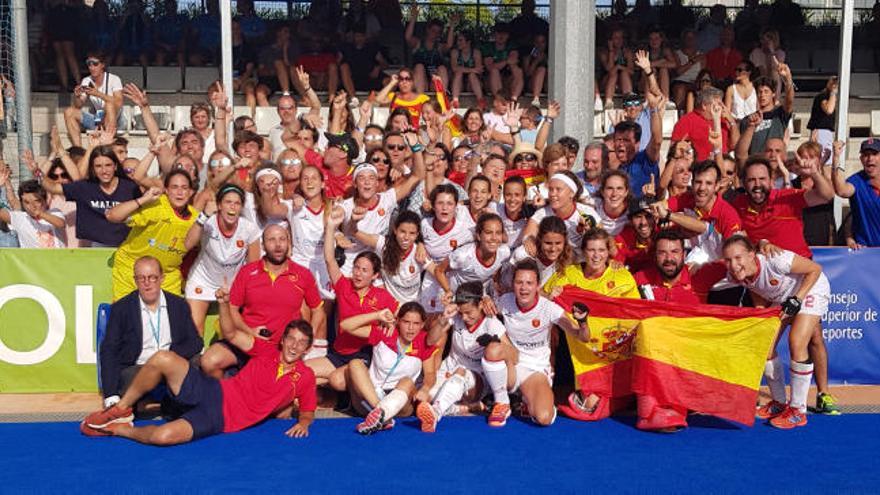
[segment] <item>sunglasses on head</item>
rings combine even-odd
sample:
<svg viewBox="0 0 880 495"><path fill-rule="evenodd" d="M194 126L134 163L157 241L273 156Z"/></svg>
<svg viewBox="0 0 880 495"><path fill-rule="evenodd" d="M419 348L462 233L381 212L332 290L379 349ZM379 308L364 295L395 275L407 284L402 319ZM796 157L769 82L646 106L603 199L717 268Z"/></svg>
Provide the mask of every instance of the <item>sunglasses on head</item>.
<svg viewBox="0 0 880 495"><path fill-rule="evenodd" d="M735 70L735 72L740 73L744 72L748 72L748 69L745 67L736 67Z"/></svg>
<svg viewBox="0 0 880 495"><path fill-rule="evenodd" d="M380 142L383 140L383 136L380 134L370 134L372 135L368 135L364 136L364 140L368 142Z"/></svg>
<svg viewBox="0 0 880 495"><path fill-rule="evenodd" d="M177 163L175 164L174 164L173 168L179 170L186 170L192 167L191 166L191 165L183 163Z"/></svg>
<svg viewBox="0 0 880 495"><path fill-rule="evenodd" d="M294 110L297 108L294 106L279 106L276 108L280 111L287 111Z"/></svg>
<svg viewBox="0 0 880 495"><path fill-rule="evenodd" d="M97 59L87 59L85 63L86 63L87 66L96 66L102 63L101 62L101 61Z"/></svg>
<svg viewBox="0 0 880 495"><path fill-rule="evenodd" d="M216 168L222 166L227 166L231 165L231 161L229 157L225 157L218 159L211 159L209 162L209 168Z"/></svg>
<svg viewBox="0 0 880 495"><path fill-rule="evenodd" d="M398 145L388 144L386 144L386 146L389 150L404 151L406 148L406 146L402 144Z"/></svg>
<svg viewBox="0 0 880 495"><path fill-rule="evenodd" d="M301 165L302 161L298 158L286 158L288 159L283 159L279 160L279 164L283 166L297 166Z"/></svg>
<svg viewBox="0 0 880 495"><path fill-rule="evenodd" d="M386 165L390 164L390 159L377 156L374 156L371 160L372 163L382 163Z"/></svg>
<svg viewBox="0 0 880 495"><path fill-rule="evenodd" d="M537 160L537 156L533 154L529 153L522 153L524 154L517 155L513 162L531 161L535 161Z"/></svg>

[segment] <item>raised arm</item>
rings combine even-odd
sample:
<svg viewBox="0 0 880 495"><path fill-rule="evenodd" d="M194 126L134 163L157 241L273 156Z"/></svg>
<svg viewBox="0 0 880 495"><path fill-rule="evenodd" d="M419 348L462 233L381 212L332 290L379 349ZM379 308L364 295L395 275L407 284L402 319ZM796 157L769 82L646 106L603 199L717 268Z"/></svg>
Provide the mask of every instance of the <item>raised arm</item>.
<svg viewBox="0 0 880 495"><path fill-rule="evenodd" d="M536 149L543 151L547 143L553 121L561 114L561 106L558 101L553 100L549 102L545 115L541 122L536 139L535 144Z"/></svg>
<svg viewBox="0 0 880 495"><path fill-rule="evenodd" d="M844 174L846 169L845 165L841 164L840 160L844 144L842 141L836 141L833 143L832 174L832 184L836 195L844 199L851 198L855 193L855 187L846 181Z"/></svg>
<svg viewBox="0 0 880 495"><path fill-rule="evenodd" d="M232 113L228 103L228 98L221 83L218 91L212 92L212 103L215 108L215 117L213 125L214 129L215 149L228 152L231 152L229 145L228 135L229 119Z"/></svg>
<svg viewBox="0 0 880 495"><path fill-rule="evenodd" d="M424 147L418 140L418 136L412 132L407 132L404 136L404 140L409 147L413 154L413 169L410 175L404 180L394 186L397 201L400 201L407 197L418 184L421 181L425 178Z"/></svg>
<svg viewBox="0 0 880 495"><path fill-rule="evenodd" d="M325 260L328 270L328 274L334 286L343 275L337 262L335 256L335 250L336 244L334 235L340 225L344 222L345 214L342 208L334 205L326 219L324 234L324 241L323 248Z"/></svg>
<svg viewBox="0 0 880 495"><path fill-rule="evenodd" d="M785 92L782 104L783 108L786 113L792 113L794 105L795 92L793 80L791 71L788 65L777 61L777 71L785 86Z"/></svg>
<svg viewBox="0 0 880 495"><path fill-rule="evenodd" d="M321 104L316 92L311 88L309 74L304 70L303 66L296 66L295 72L303 91L302 95L310 109L309 114L316 116L320 114Z"/></svg>
<svg viewBox="0 0 880 495"><path fill-rule="evenodd" d="M738 168L741 170L749 156L749 150L756 128L762 121L762 116L760 112L755 112L745 118L746 124L745 128L741 133L740 137L736 145L735 152Z"/></svg>
<svg viewBox="0 0 880 495"><path fill-rule="evenodd" d="M662 125L663 99L659 98L654 100L649 106L651 131L652 132L651 139L645 150L648 157L652 162L659 162L660 154L660 150L663 138Z"/></svg>
<svg viewBox="0 0 880 495"><path fill-rule="evenodd" d="M386 106L391 103L391 98L389 98L389 95L398 84L399 79L397 74L392 74L389 81L379 92L376 97L376 101L381 105Z"/></svg>
<svg viewBox="0 0 880 495"><path fill-rule="evenodd" d="M245 351L250 350L253 346L255 338L253 334L239 329L235 322L234 314L238 313L237 308L233 309L230 303L229 296L229 289L224 286L216 291L215 296L218 303L218 312L219 326L221 337L228 342Z"/></svg>
<svg viewBox="0 0 880 495"><path fill-rule="evenodd" d="M418 6L414 1L410 7L410 16L405 31L405 39L408 45L412 48L417 47L420 41L415 35L415 28L418 16Z"/></svg>
<svg viewBox="0 0 880 495"><path fill-rule="evenodd" d="M160 130L154 115L151 110L146 92L141 90L138 86L133 83L126 83L122 92L124 97L128 99L140 109L146 131L151 143L156 143Z"/></svg>
<svg viewBox="0 0 880 495"><path fill-rule="evenodd" d="M123 223L133 214L142 207L153 203L158 200L162 193L162 189L151 187L140 197L120 203L109 210L105 214L106 219L112 223Z"/></svg>

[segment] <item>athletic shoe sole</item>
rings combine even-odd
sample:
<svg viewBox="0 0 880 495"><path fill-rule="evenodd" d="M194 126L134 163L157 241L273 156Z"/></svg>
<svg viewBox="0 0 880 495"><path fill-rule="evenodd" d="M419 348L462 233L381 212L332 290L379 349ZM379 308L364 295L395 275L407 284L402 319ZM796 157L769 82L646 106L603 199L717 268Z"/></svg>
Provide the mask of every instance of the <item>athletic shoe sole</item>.
<svg viewBox="0 0 880 495"><path fill-rule="evenodd" d="M132 423L135 418L134 414L130 414L130 415L113 419L107 422L103 423L98 423L86 422L88 418L83 422L89 427L100 430L100 429L104 429L114 424Z"/></svg>
<svg viewBox="0 0 880 495"><path fill-rule="evenodd" d="M488 422L488 426L495 428L505 427L507 421L511 415L511 410L508 406L506 413L503 418L500 422L494 414L490 414Z"/></svg>
<svg viewBox="0 0 880 495"><path fill-rule="evenodd" d="M432 405L425 402L420 402L416 409L416 415L421 423L421 431L427 433L433 433L436 431L437 417Z"/></svg>
<svg viewBox="0 0 880 495"><path fill-rule="evenodd" d="M380 408L375 408L367 414L364 421L356 426L357 432L363 435L369 435L378 431L384 427L384 411Z"/></svg>

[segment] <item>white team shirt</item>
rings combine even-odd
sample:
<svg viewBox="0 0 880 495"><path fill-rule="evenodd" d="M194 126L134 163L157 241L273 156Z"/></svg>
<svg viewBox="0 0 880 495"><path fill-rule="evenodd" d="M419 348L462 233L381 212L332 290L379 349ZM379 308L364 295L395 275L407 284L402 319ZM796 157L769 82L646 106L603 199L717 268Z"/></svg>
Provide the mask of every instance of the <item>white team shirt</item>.
<svg viewBox="0 0 880 495"><path fill-rule="evenodd" d="M484 264L477 256L478 245L475 243L470 246L454 251L449 257L449 272L448 276L450 288L453 292L463 283L474 281L483 283L485 290L495 273L507 263L510 257L510 248L503 244L499 246L494 259L489 265Z"/></svg>
<svg viewBox="0 0 880 495"><path fill-rule="evenodd" d="M519 353L519 360L518 364L537 371L542 371L550 368L550 331L552 327L565 313L561 306L540 296L531 308L520 309L512 292L504 295L499 299L498 308L503 318L506 331L510 340Z"/></svg>
<svg viewBox="0 0 880 495"><path fill-rule="evenodd" d="M397 300L401 302L417 301L419 297L421 286L421 276L424 269L424 264L420 263L416 260L416 246L414 243L410 248L408 252L404 254L396 272L392 274L387 273L383 266L382 275L382 279L385 289ZM386 244L386 236L380 236L377 240L376 249L379 253L383 252Z"/></svg>
<svg viewBox="0 0 880 495"><path fill-rule="evenodd" d="M791 271L795 253L787 250L780 254L770 258L758 253L758 272L753 281L743 281L742 285L753 291L771 303L779 304L783 302L789 297L796 294L804 278L804 274L792 274ZM825 289L827 295L829 286L826 278L824 273L810 291L811 294L818 289Z"/></svg>
<svg viewBox="0 0 880 495"><path fill-rule="evenodd" d="M595 211L597 212L599 222L598 226L602 228L612 236L618 235L629 222L628 216L625 212L615 218L611 217L606 213L601 199L597 199Z"/></svg>
<svg viewBox="0 0 880 495"><path fill-rule="evenodd" d="M288 216L293 243L291 255L291 259L298 264L305 267L309 267L313 260L317 259L324 264L323 241L325 228L324 221L324 206L316 210L312 210L307 204L298 210L291 209Z"/></svg>
<svg viewBox="0 0 880 495"><path fill-rule="evenodd" d="M111 74L105 71L102 84L98 85L90 75L83 78L81 82L82 87L92 85L99 91L111 97L115 91L123 91L123 85L121 80L118 75ZM92 96L88 96L87 101L91 106L93 111L103 110L105 106L105 101L98 97Z"/></svg>
<svg viewBox="0 0 880 495"><path fill-rule="evenodd" d="M456 214L450 225L444 231L436 231L433 225L433 216L422 219L420 228L424 245L430 259L434 262L439 262L447 258L457 249L461 246L473 243L474 239L473 233L465 219L470 220L470 215L466 208L459 206L456 210ZM442 289L432 274L426 273L419 300L428 313L442 312L442 306L440 302L440 297Z"/></svg>
<svg viewBox="0 0 880 495"><path fill-rule="evenodd" d="M214 300L214 293L223 283L224 279L231 284L240 268L247 262L247 253L250 244L260 239L261 231L254 223L245 218L239 218L236 230L227 236L219 227L217 215L212 215L205 224L200 241L201 249L188 277L186 291L188 297L204 300Z"/></svg>
<svg viewBox="0 0 880 495"><path fill-rule="evenodd" d="M57 229L48 222L42 219L36 220L24 211L7 210L10 215L10 228L18 234L20 248L62 248L66 247L65 234L62 230ZM58 209L51 209L46 212L64 220L63 214Z"/></svg>
<svg viewBox="0 0 880 495"><path fill-rule="evenodd" d="M589 229L591 225L597 225L599 221L599 215L592 207L579 203L575 203L575 208L567 218L561 218L567 227L567 238L571 246L578 251L580 251L583 234ZM531 220L538 224L547 216L556 216L553 210L550 206L544 206L536 211L532 216Z"/></svg>
<svg viewBox="0 0 880 495"><path fill-rule="evenodd" d="M421 374L423 358L427 359L426 350L414 348L415 342L408 348L403 348L398 339L396 330L393 337L394 349L390 345L392 338L386 338L379 341L373 346L372 358L369 370L369 376L376 390L390 390L396 387L400 380L407 377L416 382ZM372 332L383 331L375 328Z"/></svg>
<svg viewBox="0 0 880 495"><path fill-rule="evenodd" d="M397 197L394 189L390 189L384 192L378 193L378 201L374 207L367 210L365 217L358 221L357 227L360 232L382 236L388 235L392 217L397 206ZM341 269L346 276L350 276L355 256L362 252L373 249L355 239L351 248L345 250L346 261ZM345 214L344 221L349 223L355 205L354 198L347 198L340 204Z"/></svg>
<svg viewBox="0 0 880 495"><path fill-rule="evenodd" d="M529 218L523 215L522 214L518 220L513 220L508 217L506 209L503 203L497 205L497 214L501 217L504 230L507 236L507 244L511 250L517 249L522 243L524 230L529 219Z"/></svg>
<svg viewBox="0 0 880 495"><path fill-rule="evenodd" d="M485 316L472 328L467 327L460 315L456 315L453 320L451 334L451 346L449 354L443 362L443 369L454 370L459 367L463 367L477 374L482 374L482 367L481 363L484 353L484 348L476 341L479 337L486 334L498 336L500 339L505 333L505 327L500 321L493 317Z"/></svg>
<svg viewBox="0 0 880 495"><path fill-rule="evenodd" d="M536 262L540 272L540 277L539 286L543 287L552 276L556 273L557 269L556 263L552 261L549 265L545 265L538 256L530 256L523 246L522 246L513 251L509 261L510 270L509 277L505 279L505 287L512 287L512 268L519 262L526 259L532 259Z"/></svg>

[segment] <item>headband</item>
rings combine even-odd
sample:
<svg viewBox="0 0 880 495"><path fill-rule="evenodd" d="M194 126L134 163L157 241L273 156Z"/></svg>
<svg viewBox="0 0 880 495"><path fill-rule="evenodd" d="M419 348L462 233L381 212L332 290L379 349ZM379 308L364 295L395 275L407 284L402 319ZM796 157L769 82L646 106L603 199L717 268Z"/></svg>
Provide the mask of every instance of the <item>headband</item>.
<svg viewBox="0 0 880 495"><path fill-rule="evenodd" d="M226 193L233 192L240 196L243 202L245 198L244 190L238 186L233 184L227 184L220 189L217 194L217 198L222 198Z"/></svg>
<svg viewBox="0 0 880 495"><path fill-rule="evenodd" d="M555 173L549 180L558 180L564 183L568 187L570 188L572 192L576 194L578 190L578 188L576 184L571 178L564 174L560 173Z"/></svg>
<svg viewBox="0 0 880 495"><path fill-rule="evenodd" d="M272 168L265 168L258 171L255 176L255 181L258 181L262 177L267 175L271 175L276 178L279 182L283 181L282 175L276 170Z"/></svg>
<svg viewBox="0 0 880 495"><path fill-rule="evenodd" d="M354 171L352 176L352 180L356 179L359 174L367 172L371 172L377 176L378 176L378 171L376 167L371 164L367 163L362 163L356 167Z"/></svg>

